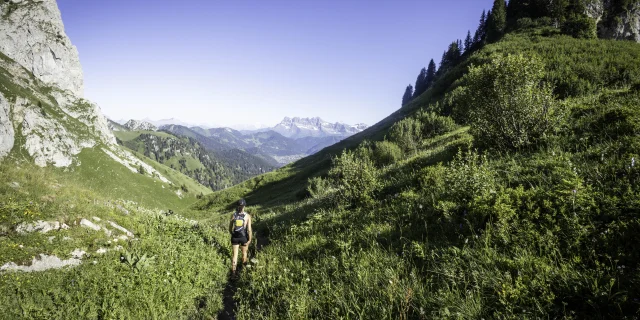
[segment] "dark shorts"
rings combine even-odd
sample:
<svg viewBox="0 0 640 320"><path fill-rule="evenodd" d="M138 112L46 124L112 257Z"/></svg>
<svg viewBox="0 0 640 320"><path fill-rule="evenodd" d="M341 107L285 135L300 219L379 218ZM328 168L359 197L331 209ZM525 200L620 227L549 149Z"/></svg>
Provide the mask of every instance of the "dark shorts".
<svg viewBox="0 0 640 320"><path fill-rule="evenodd" d="M238 237L233 237L232 235L231 241L232 245L237 245L246 246L248 241L247 237L246 236Z"/></svg>

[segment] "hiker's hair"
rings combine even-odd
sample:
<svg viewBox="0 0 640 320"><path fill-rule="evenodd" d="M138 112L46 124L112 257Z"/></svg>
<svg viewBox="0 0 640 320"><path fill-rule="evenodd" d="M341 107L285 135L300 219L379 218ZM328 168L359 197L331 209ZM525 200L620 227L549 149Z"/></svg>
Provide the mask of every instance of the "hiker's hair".
<svg viewBox="0 0 640 320"><path fill-rule="evenodd" d="M245 206L242 206L240 205L236 207L236 212L242 212Z"/></svg>

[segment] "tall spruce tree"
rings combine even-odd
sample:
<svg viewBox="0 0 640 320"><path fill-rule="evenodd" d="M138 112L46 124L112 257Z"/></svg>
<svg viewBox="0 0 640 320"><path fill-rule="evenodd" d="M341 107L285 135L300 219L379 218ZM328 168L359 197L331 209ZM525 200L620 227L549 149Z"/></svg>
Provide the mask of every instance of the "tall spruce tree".
<svg viewBox="0 0 640 320"><path fill-rule="evenodd" d="M473 45L474 49L477 49L483 46L485 38L486 30L487 14L485 10L483 10L478 27L474 35L473 41Z"/></svg>
<svg viewBox="0 0 640 320"><path fill-rule="evenodd" d="M426 81L427 88L431 87L435 81L436 75L436 65L433 59L431 59L427 68Z"/></svg>
<svg viewBox="0 0 640 320"><path fill-rule="evenodd" d="M415 90L413 94L413 98L415 98L419 96L427 90L427 81L426 83L427 72L426 68L422 68L417 78L415 86Z"/></svg>
<svg viewBox="0 0 640 320"><path fill-rule="evenodd" d="M504 33L506 26L507 15L506 12L506 4L504 0L495 0L492 8L491 13L486 24L486 36L487 42L494 42L500 39Z"/></svg>
<svg viewBox="0 0 640 320"><path fill-rule="evenodd" d="M470 30L469 30L464 42L464 53L470 52L472 49L473 44L473 40L471 36Z"/></svg>
<svg viewBox="0 0 640 320"><path fill-rule="evenodd" d="M413 95L413 87L410 85L409 84L406 88L405 92L402 99L402 106L404 106L409 103L412 99Z"/></svg>

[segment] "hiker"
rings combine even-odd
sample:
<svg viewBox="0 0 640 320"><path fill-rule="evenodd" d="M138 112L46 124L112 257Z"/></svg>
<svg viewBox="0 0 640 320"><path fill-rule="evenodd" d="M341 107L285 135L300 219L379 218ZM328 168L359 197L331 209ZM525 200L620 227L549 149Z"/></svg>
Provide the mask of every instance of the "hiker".
<svg viewBox="0 0 640 320"><path fill-rule="evenodd" d="M231 234L231 241L233 250L232 261L232 274L235 275L238 255L238 248L242 247L243 265L247 263L247 259L248 247L251 242L252 238L251 216L247 213L243 211L247 202L243 199L239 199L236 210L233 214L230 221L229 230Z"/></svg>

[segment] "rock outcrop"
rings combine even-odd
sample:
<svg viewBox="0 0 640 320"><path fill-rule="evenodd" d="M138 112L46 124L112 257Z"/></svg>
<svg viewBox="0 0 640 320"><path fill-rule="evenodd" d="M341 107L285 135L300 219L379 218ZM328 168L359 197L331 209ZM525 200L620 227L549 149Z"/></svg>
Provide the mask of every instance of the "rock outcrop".
<svg viewBox="0 0 640 320"><path fill-rule="evenodd" d="M15 134L12 122L9 117L11 112L9 103L3 94L0 91L0 159L4 158L11 150L13 148L15 139Z"/></svg>
<svg viewBox="0 0 640 320"><path fill-rule="evenodd" d="M598 34L600 38L623 40L630 40L640 42L640 1L631 2L624 8L617 8L618 4L612 0L592 0L586 4L586 15L596 20L598 28Z"/></svg>
<svg viewBox="0 0 640 320"><path fill-rule="evenodd" d="M64 90L68 90L78 97L83 97L83 74L77 49L71 42L65 33L60 11L55 0L12 0L0 2L1 17L0 22L0 51L29 70L36 77L48 85L55 86Z"/></svg>
<svg viewBox="0 0 640 320"><path fill-rule="evenodd" d="M9 83L0 88L0 160L14 148L15 141L25 141L19 147L27 151L38 166L45 166L51 164L58 167L66 167L74 163L75 156L84 148L90 148L99 143L115 145L117 141L109 129L107 121L97 105L83 99L83 78L77 51L65 34L61 16L55 0L6 0L0 2L0 70ZM17 140L17 135L21 135L23 139Z"/></svg>
<svg viewBox="0 0 640 320"><path fill-rule="evenodd" d="M157 127L154 125L148 122L131 119L126 123L124 125L125 128L132 131L156 131Z"/></svg>

